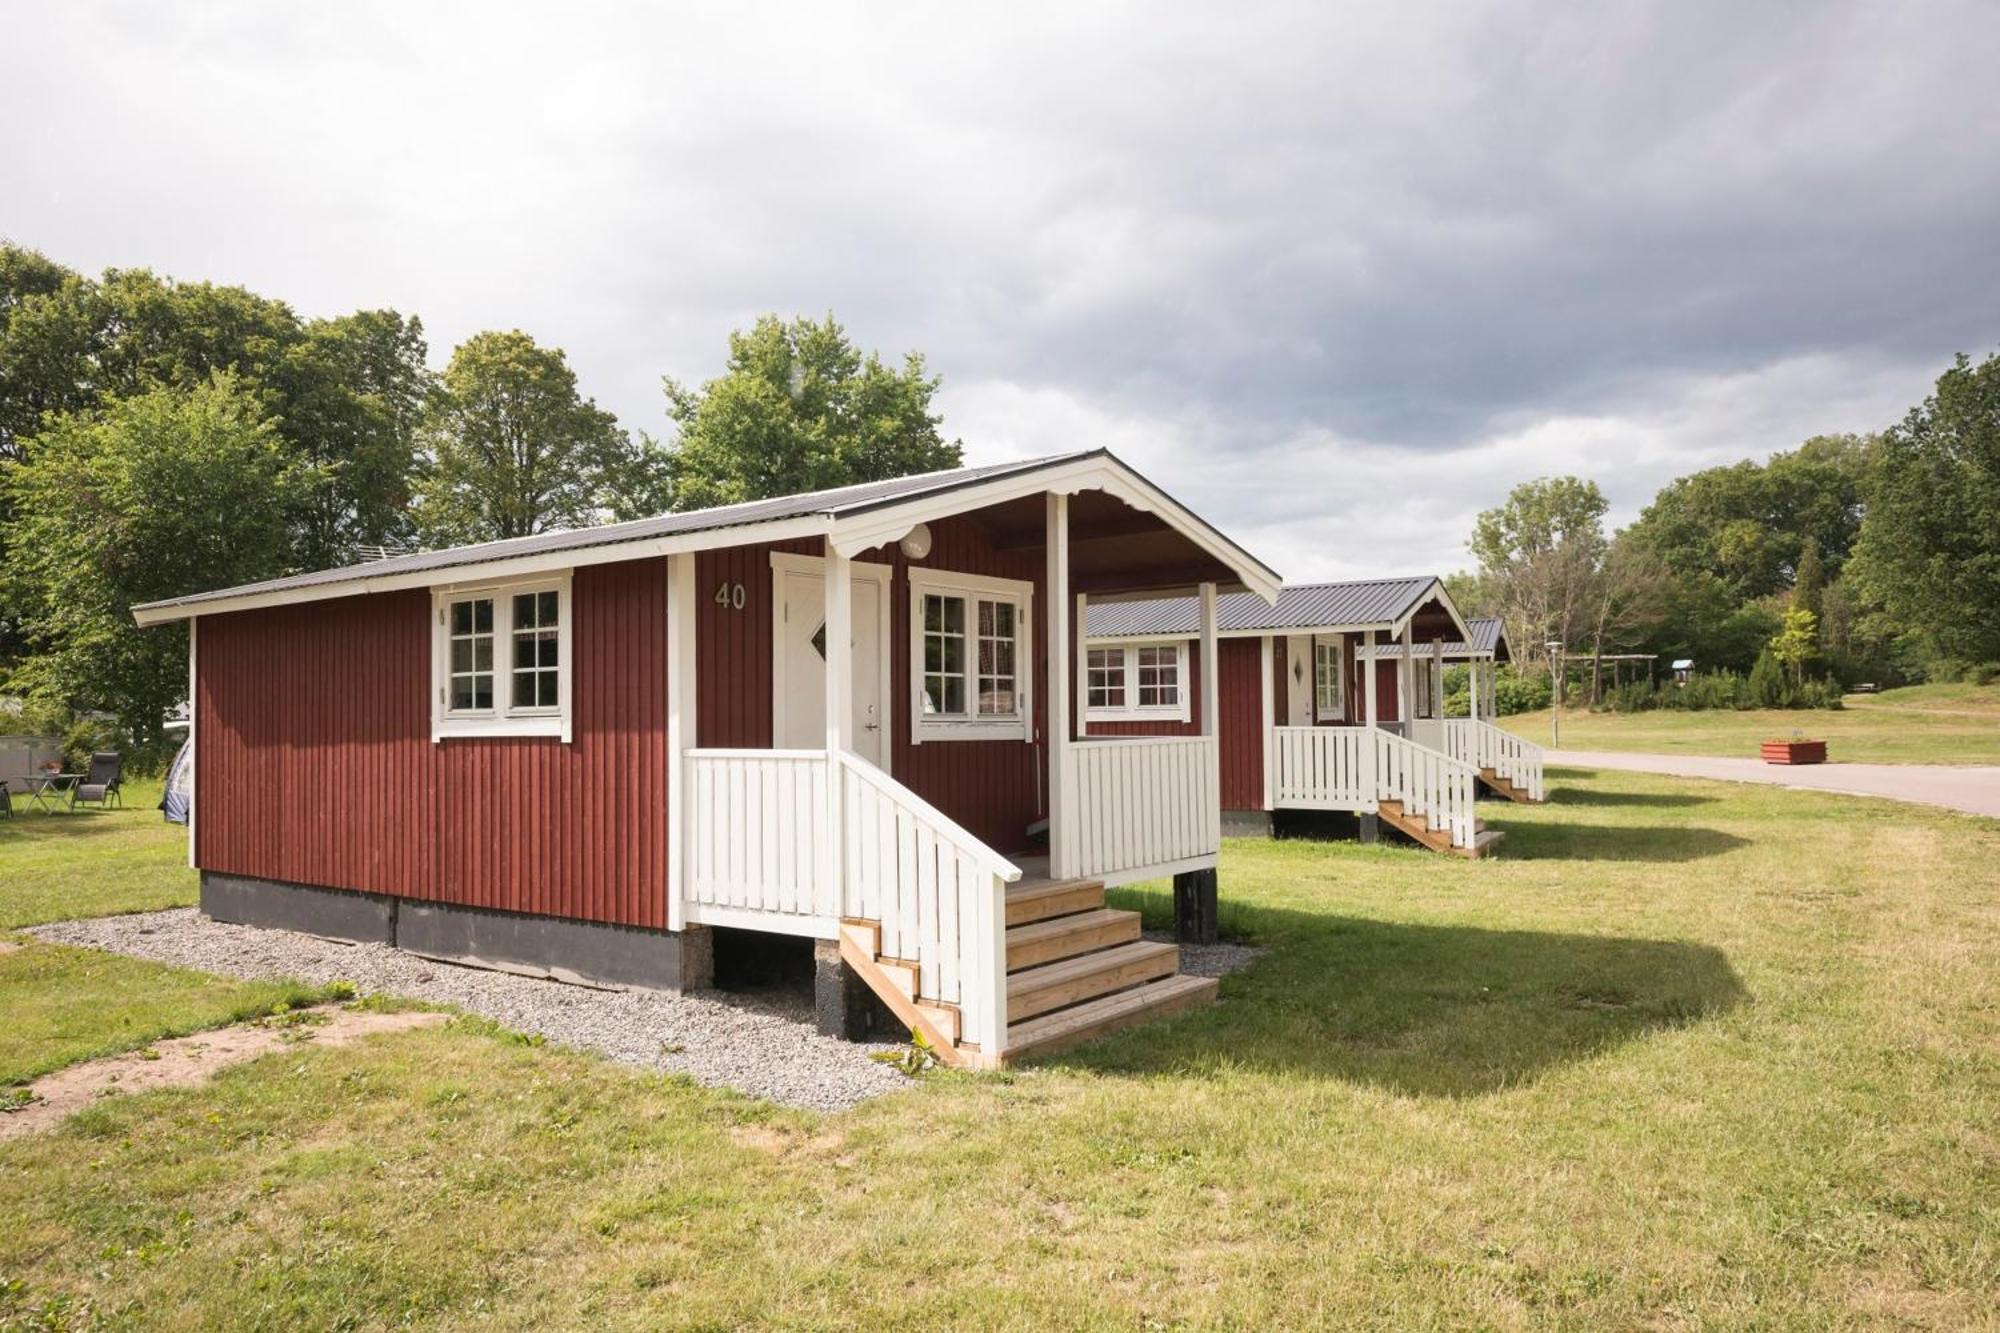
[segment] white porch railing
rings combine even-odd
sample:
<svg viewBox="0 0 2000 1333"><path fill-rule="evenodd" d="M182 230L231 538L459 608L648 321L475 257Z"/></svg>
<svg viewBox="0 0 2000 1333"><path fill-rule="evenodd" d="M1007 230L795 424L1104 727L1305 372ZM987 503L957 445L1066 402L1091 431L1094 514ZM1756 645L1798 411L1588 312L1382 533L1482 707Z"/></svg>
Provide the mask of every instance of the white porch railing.
<svg viewBox="0 0 2000 1333"><path fill-rule="evenodd" d="M1539 745L1482 720L1455 717L1444 722L1444 753L1480 769L1490 769L1499 777L1527 793L1531 801L1544 801L1543 750Z"/></svg>
<svg viewBox="0 0 2000 1333"><path fill-rule="evenodd" d="M1115 884L1165 874L1186 862L1216 855L1220 849L1219 751L1214 736L1084 738L1056 751L1067 758L1068 772L1063 787L1066 809L1056 817L1067 822L1070 863L1059 873Z"/></svg>
<svg viewBox="0 0 2000 1333"><path fill-rule="evenodd" d="M1448 831L1454 847L1472 847L1475 839L1475 771L1471 765L1387 732L1375 730L1377 791L1379 800L1400 802L1407 815L1422 817L1431 831Z"/></svg>
<svg viewBox="0 0 2000 1333"><path fill-rule="evenodd" d="M1023 872L908 789L859 756L843 752L839 762L844 820L843 916L881 923L879 954L919 964L919 1000L958 1006L963 1036L991 1054L1003 1049L1006 1020L1006 886Z"/></svg>
<svg viewBox="0 0 2000 1333"><path fill-rule="evenodd" d="M693 919L713 924L740 924L728 919L740 913L771 919L766 928L833 938L842 906L839 886L826 873L830 851L826 752L822 750L711 749L687 753L689 805L682 818L690 844L686 897Z"/></svg>
<svg viewBox="0 0 2000 1333"><path fill-rule="evenodd" d="M1364 728L1351 727L1321 727L1283 726L1275 728L1273 804L1280 808L1359 810L1372 806L1362 766Z"/></svg>
<svg viewBox="0 0 2000 1333"><path fill-rule="evenodd" d="M1369 811L1380 801L1399 801L1410 816L1423 818L1431 831L1449 830L1453 846L1472 847L1476 830L1473 766L1378 727L1274 727L1274 805L1281 808ZM1368 767L1370 736L1373 740L1373 790L1371 795Z"/></svg>
<svg viewBox="0 0 2000 1333"><path fill-rule="evenodd" d="M880 922L880 955L919 964L918 1000L957 1006L962 1038L995 1053L1002 1049L1006 1019L1005 886L1022 872L914 793L857 755L845 752L831 765L824 750L710 750L692 750L686 754L688 804L681 824L689 844L685 911L690 922L837 938L842 917ZM831 784L838 779L839 821L834 826Z"/></svg>

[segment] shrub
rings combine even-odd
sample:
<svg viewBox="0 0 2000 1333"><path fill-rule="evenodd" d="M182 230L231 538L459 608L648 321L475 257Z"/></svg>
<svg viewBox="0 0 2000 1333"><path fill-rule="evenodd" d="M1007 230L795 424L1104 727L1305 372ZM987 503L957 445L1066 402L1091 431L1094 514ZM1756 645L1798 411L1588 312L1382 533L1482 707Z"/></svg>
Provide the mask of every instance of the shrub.
<svg viewBox="0 0 2000 1333"><path fill-rule="evenodd" d="M1779 659L1768 648L1760 653L1749 675L1747 692L1750 707L1774 709L1794 707L1796 691Z"/></svg>
<svg viewBox="0 0 2000 1333"><path fill-rule="evenodd" d="M1552 697L1552 684L1546 676L1523 676L1516 674L1510 665L1504 665L1496 672L1493 692L1497 712L1504 716L1540 710L1549 707Z"/></svg>

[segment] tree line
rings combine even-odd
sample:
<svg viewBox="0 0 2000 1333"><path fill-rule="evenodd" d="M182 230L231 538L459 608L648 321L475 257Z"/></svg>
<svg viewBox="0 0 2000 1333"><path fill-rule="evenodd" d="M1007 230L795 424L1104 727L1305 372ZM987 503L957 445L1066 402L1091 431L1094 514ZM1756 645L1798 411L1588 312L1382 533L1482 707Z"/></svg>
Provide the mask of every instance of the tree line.
<svg viewBox="0 0 2000 1333"><path fill-rule="evenodd" d="M1621 653L1651 654L1663 663L1686 658L1739 684L1710 681L1703 688L1739 701L1816 703L1846 685L2000 676L2000 354L1976 364L1961 354L1903 420L1874 434L1821 436L1768 458L1698 471L1664 486L1628 528L1606 533L1607 501L1595 483L1572 477L1542 478L1516 486L1503 503L1478 515L1469 544L1477 568L1453 580L1462 605L1504 617L1518 656L1547 665L1552 644L1588 660L1591 701L1606 699L1604 661Z"/></svg>
<svg viewBox="0 0 2000 1333"><path fill-rule="evenodd" d="M894 364L857 348L835 319L765 317L728 337L723 373L694 386L663 376L664 439L630 429L584 394L564 352L516 329L479 332L455 347L442 370L433 370L421 319L388 309L303 319L286 303L236 286L171 280L143 269L111 269L92 279L25 247L0 243L0 695L26 700L40 722L98 710L118 715L135 746L156 749L164 718L186 695L185 629L134 630L129 608L150 600L353 562L385 553L492 540L957 466L963 454L931 406L940 382L915 352Z"/></svg>

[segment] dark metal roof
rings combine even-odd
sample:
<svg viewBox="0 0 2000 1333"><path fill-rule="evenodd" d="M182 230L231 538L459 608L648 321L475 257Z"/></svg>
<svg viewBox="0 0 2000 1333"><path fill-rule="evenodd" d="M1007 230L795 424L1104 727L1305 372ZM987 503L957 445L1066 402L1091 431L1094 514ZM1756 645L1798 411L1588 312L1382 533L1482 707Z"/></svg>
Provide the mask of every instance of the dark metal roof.
<svg viewBox="0 0 2000 1333"><path fill-rule="evenodd" d="M556 531L511 539L415 553L155 601L134 607L135 611L187 606L221 599L291 591L357 580L384 578L551 553L599 547L818 515L839 517L1107 453L1104 449L1094 449L1014 462L962 468L588 528Z"/></svg>
<svg viewBox="0 0 2000 1333"><path fill-rule="evenodd" d="M1274 607L1251 593L1230 593L1217 598L1217 629L1224 633L1392 625L1415 607L1438 582L1433 576L1284 586ZM1088 606L1087 636L1110 637L1193 634L1199 633L1199 599L1187 596L1163 600L1093 603Z"/></svg>
<svg viewBox="0 0 2000 1333"><path fill-rule="evenodd" d="M1502 621L1498 618L1467 618L1466 625L1471 637L1469 642L1445 642L1442 646L1445 658L1494 655L1503 637ZM1375 656L1383 658L1396 658L1401 656L1401 644L1379 644L1374 651ZM1434 649L1428 644L1417 646L1417 656L1428 656ZM1367 656L1369 651L1363 647L1360 655Z"/></svg>

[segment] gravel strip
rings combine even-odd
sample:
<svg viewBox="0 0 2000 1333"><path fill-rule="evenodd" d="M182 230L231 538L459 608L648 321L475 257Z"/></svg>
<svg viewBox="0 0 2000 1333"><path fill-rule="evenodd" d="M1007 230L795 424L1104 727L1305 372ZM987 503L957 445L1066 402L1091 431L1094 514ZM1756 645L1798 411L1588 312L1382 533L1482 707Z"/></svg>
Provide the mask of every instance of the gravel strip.
<svg viewBox="0 0 2000 1333"><path fill-rule="evenodd" d="M1209 945L1180 943L1179 970L1185 974L1219 978L1246 968L1266 951L1263 947L1227 942ZM1158 942L1175 943L1173 933L1164 931L1147 931L1144 938Z"/></svg>
<svg viewBox="0 0 2000 1333"><path fill-rule="evenodd" d="M218 923L186 908L47 924L26 931L38 938L246 979L289 978L317 984L346 979L363 990L459 1007L520 1031L636 1066L689 1075L698 1082L801 1108L834 1112L908 1085L908 1078L870 1055L898 1049L894 1044L849 1042L822 1037L815 1028L810 993L796 989L685 994L639 990L611 991L439 962L377 944L348 944L288 930ZM1264 950L1237 943L1180 946L1182 972L1218 977L1250 965ZM1149 931L1148 938L1171 941L1171 934Z"/></svg>
<svg viewBox="0 0 2000 1333"><path fill-rule="evenodd" d="M513 1029L633 1065L688 1075L704 1085L721 1086L790 1106L827 1111L845 1110L868 1098L908 1086L909 1079L869 1055L897 1048L888 1044L854 1043L822 1037L814 1027L810 995L792 991L680 994L649 991L610 991L437 962L378 944L344 944L293 931L216 923L192 908L49 924L28 931L39 938L247 979L288 977L315 984L347 979L366 991L458 1006Z"/></svg>

